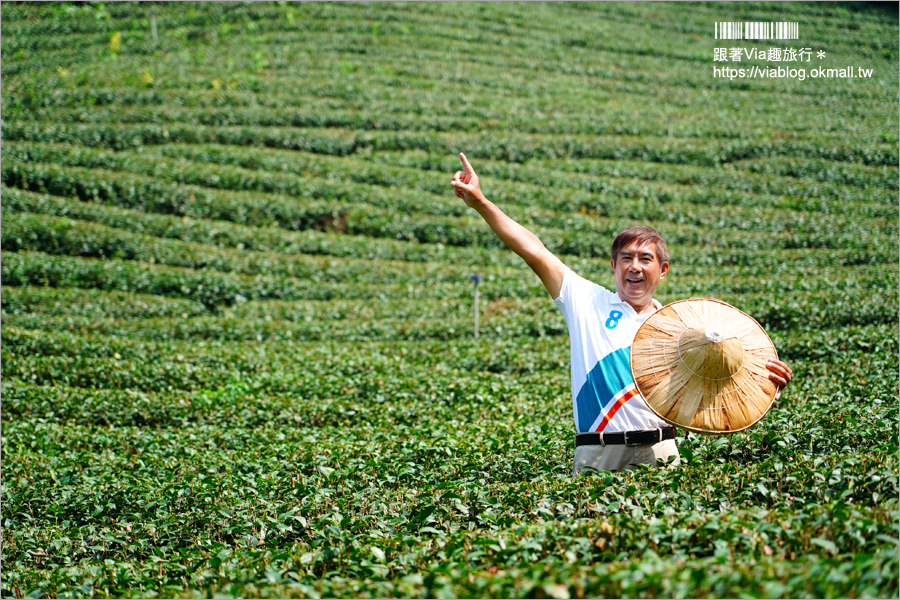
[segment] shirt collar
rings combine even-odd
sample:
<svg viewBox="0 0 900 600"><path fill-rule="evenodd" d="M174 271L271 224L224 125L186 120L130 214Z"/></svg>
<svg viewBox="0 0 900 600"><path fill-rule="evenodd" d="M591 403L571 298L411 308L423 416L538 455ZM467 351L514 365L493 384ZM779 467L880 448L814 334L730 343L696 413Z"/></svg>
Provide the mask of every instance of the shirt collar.
<svg viewBox="0 0 900 600"><path fill-rule="evenodd" d="M617 291L614 298L616 299L611 303L614 305L626 305L630 307L634 310L626 301L622 300ZM654 308L654 310L658 310L662 308L662 306L660 302L654 298L651 298L651 304Z"/></svg>

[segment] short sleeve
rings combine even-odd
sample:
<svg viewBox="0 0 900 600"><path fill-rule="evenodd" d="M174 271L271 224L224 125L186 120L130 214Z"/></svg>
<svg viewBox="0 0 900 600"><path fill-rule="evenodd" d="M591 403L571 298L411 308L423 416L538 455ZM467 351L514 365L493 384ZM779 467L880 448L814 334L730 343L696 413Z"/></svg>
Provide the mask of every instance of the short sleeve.
<svg viewBox="0 0 900 600"><path fill-rule="evenodd" d="M568 322L575 313L580 309L582 304L591 303L594 296L599 292L605 291L605 288L587 280L575 273L566 265L559 296L553 300Z"/></svg>

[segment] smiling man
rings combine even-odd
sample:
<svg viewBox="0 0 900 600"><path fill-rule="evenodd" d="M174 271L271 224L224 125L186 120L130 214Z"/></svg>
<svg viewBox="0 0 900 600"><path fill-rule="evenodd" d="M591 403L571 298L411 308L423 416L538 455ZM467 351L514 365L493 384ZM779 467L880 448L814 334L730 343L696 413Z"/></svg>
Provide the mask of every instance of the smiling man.
<svg viewBox="0 0 900 600"><path fill-rule="evenodd" d="M483 195L477 175L464 155L459 154L465 170L456 172L451 183L457 195L481 215L499 238L534 270L566 319L570 339L573 406L576 431L575 475L587 468L608 471L631 468L638 464L658 465L658 459L673 466L679 462L674 429L652 411L638 391L632 378L629 359L630 348L640 325L662 305L652 297L659 283L668 275L668 247L658 232L650 227L630 227L618 235L612 245L611 265L617 290L612 292L577 275L548 250L535 235L506 215ZM791 368L781 361L769 361L769 376L781 389L792 377Z"/></svg>

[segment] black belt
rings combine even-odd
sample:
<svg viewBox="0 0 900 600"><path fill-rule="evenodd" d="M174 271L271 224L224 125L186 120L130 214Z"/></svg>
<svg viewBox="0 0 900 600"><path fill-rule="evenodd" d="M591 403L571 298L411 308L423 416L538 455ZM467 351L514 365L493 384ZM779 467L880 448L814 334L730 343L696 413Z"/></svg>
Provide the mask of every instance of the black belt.
<svg viewBox="0 0 900 600"><path fill-rule="evenodd" d="M628 431L624 432L578 433L576 437L576 447L587 445L619 445L634 446L658 443L665 440L675 439L675 426L657 429Z"/></svg>

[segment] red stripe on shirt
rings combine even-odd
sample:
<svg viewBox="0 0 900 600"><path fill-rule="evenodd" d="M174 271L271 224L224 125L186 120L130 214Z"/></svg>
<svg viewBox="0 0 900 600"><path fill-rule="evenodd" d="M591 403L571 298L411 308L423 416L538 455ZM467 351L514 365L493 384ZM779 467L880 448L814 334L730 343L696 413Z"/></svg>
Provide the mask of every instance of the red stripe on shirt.
<svg viewBox="0 0 900 600"><path fill-rule="evenodd" d="M638 394L637 388L633 388L618 399L608 411L595 431L602 432L620 407L625 404L628 400Z"/></svg>

